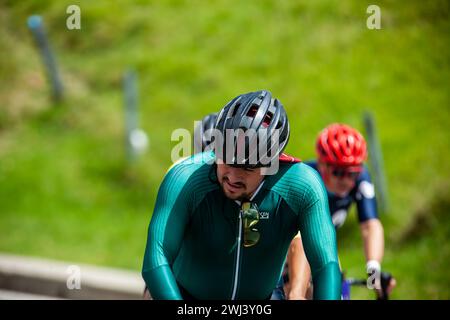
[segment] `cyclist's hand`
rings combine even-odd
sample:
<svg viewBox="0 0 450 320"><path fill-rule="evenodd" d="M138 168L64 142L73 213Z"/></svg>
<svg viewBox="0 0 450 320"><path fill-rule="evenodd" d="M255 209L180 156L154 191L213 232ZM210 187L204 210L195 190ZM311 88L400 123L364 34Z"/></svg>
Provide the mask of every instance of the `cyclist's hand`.
<svg viewBox="0 0 450 320"><path fill-rule="evenodd" d="M368 279L367 284L369 289L374 289L378 290L382 288L381 285L381 268L380 263L374 260L370 260L366 265L366 269L368 277Z"/></svg>
<svg viewBox="0 0 450 320"><path fill-rule="evenodd" d="M389 296L396 285L396 280L390 273L382 272L381 271L380 278L380 283L381 287L380 289L376 289L377 298L380 300L384 300L388 299Z"/></svg>

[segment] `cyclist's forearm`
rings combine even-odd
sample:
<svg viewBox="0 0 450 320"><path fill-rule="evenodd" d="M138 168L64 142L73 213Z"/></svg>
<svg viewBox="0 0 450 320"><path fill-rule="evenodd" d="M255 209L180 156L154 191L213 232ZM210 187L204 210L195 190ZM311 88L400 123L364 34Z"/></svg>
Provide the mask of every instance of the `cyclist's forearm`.
<svg viewBox="0 0 450 320"><path fill-rule="evenodd" d="M360 224L361 231L364 244L364 250L367 261L375 260L381 263L383 257L384 251L384 234L383 227L381 223L378 219L371 219Z"/></svg>
<svg viewBox="0 0 450 320"><path fill-rule="evenodd" d="M339 300L341 297L341 280L342 282L341 274L339 266L337 262L330 262L313 275L313 280L314 288L313 292L314 296L314 300Z"/></svg>
<svg viewBox="0 0 450 320"><path fill-rule="evenodd" d="M154 269L142 271L142 275L153 299L158 300L183 300L171 269L168 265L163 265Z"/></svg>
<svg viewBox="0 0 450 320"><path fill-rule="evenodd" d="M309 264L305 255L301 239L301 238L298 234L292 241L289 250L287 259L288 265L288 270L290 282L290 288L288 293L287 291L287 299L304 299L309 285L311 274Z"/></svg>

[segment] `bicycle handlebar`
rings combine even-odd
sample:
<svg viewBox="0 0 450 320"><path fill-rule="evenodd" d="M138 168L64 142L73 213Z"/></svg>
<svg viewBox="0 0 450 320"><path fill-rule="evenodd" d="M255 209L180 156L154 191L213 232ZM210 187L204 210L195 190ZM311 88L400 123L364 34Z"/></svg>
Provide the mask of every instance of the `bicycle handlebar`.
<svg viewBox="0 0 450 320"><path fill-rule="evenodd" d="M390 282L392 278L392 275L388 272L381 272L380 275L381 297L380 295L377 299L378 300L389 300L389 295L387 291ZM367 279L346 278L345 280L349 285L366 286L367 286Z"/></svg>

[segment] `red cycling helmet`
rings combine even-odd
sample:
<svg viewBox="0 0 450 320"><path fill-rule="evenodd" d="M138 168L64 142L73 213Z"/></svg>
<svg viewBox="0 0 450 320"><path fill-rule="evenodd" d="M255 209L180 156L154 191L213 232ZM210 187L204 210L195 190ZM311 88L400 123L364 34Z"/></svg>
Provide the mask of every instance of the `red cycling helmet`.
<svg viewBox="0 0 450 320"><path fill-rule="evenodd" d="M316 151L318 155L319 161L336 166L357 166L362 164L367 157L367 149L364 137L356 130L345 124L334 123L325 128L319 135L316 144Z"/></svg>

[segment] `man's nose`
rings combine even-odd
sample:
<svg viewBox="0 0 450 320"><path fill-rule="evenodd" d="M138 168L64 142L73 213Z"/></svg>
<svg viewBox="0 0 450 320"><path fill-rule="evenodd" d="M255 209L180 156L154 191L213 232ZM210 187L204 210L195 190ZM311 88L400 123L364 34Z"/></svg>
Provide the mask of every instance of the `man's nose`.
<svg viewBox="0 0 450 320"><path fill-rule="evenodd" d="M227 173L227 177L231 183L234 183L242 181L240 171L238 168L229 167L229 169Z"/></svg>
<svg viewBox="0 0 450 320"><path fill-rule="evenodd" d="M353 179L345 177L346 178L344 178L341 180L342 184L343 185L347 187L353 187L354 183L355 183Z"/></svg>

